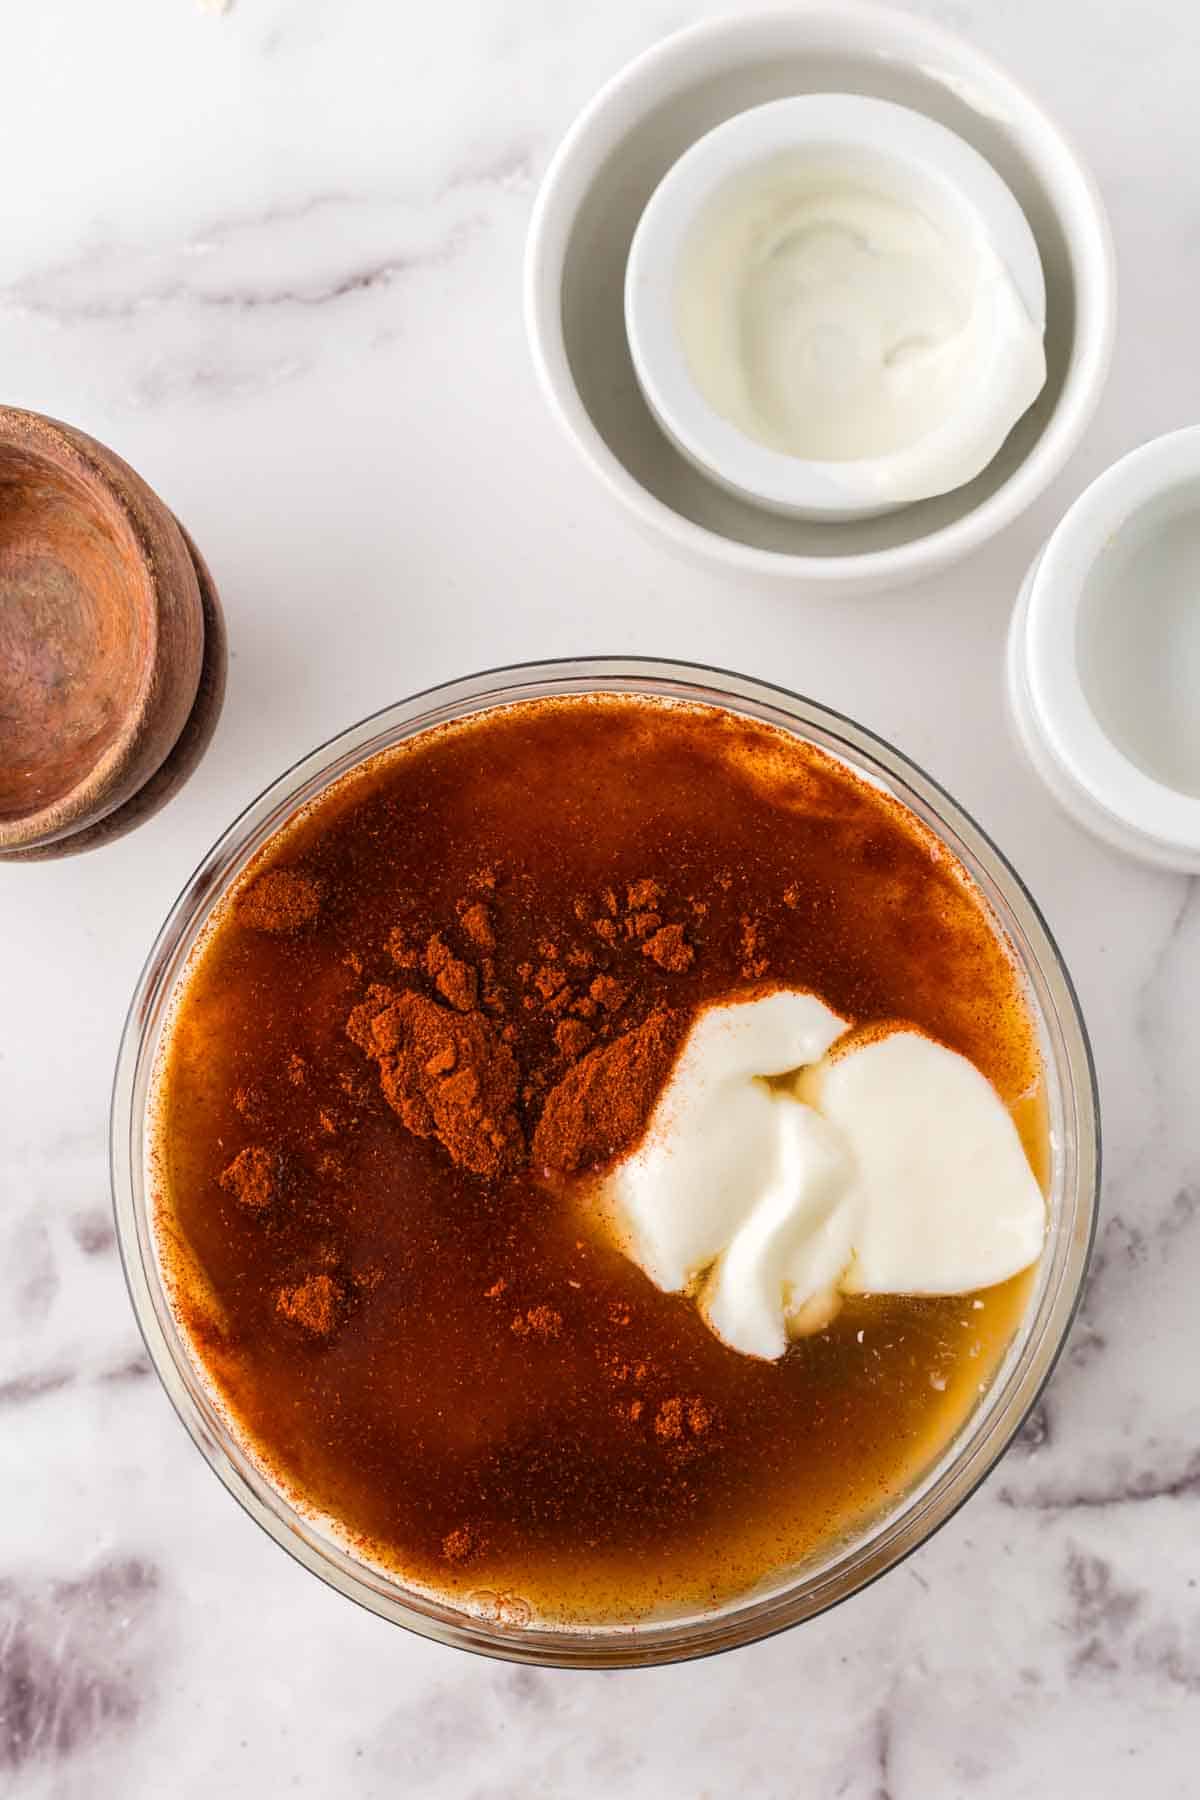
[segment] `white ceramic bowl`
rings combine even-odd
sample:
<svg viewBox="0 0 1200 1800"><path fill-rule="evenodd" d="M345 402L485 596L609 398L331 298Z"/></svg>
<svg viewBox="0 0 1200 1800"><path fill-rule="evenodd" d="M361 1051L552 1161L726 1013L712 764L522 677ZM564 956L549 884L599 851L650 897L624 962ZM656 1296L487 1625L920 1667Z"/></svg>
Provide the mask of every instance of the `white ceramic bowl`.
<svg viewBox="0 0 1200 1800"><path fill-rule="evenodd" d="M819 0L780 11L745 14L695 26L653 47L610 81L573 125L552 161L535 205L528 244L525 279L527 329L539 380L555 417L591 469L642 525L684 552L739 573L779 578L825 593L863 592L901 584L937 570L971 551L1025 509L1062 468L1093 414L1109 365L1115 321L1115 274L1109 230L1096 188L1072 146L1029 94L974 47L922 19L853 0ZM985 472L957 491L853 526L784 518L732 496L695 469L663 435L645 404L633 370L624 323L624 279L630 243L646 203L669 168L708 130L748 108L798 93L863 93L911 107L948 127L980 152L1010 188L1034 233L1047 285L1047 385Z"/></svg>
<svg viewBox="0 0 1200 1800"><path fill-rule="evenodd" d="M1022 746L1053 794L1077 821L1116 848L1161 867L1200 873L1200 426L1154 440L1129 454L1101 475L1069 509L1025 579L1010 629L1008 665L1010 711Z"/></svg>
<svg viewBox="0 0 1200 1800"><path fill-rule="evenodd" d="M705 135L668 171L643 212L629 253L625 291L625 320L634 367L644 395L661 428L695 467L734 494L789 516L832 521L869 518L964 484L986 467L1042 385L1041 341L1046 313L1045 284L1035 239L1011 191L978 152L949 129L910 108L860 95L799 95L742 112ZM914 211L937 226L964 279L973 285L971 380L953 382L953 401L935 429L882 455L816 461L755 439L709 400L690 361L681 324L681 277L702 221L739 183L747 194L770 166L787 169L794 184L832 178Z"/></svg>

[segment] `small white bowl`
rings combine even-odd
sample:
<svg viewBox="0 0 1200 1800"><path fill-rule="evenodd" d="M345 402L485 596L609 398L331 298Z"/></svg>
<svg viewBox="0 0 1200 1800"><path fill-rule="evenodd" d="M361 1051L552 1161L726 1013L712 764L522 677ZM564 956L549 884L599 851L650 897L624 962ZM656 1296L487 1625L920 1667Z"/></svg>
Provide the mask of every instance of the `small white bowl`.
<svg viewBox="0 0 1200 1800"><path fill-rule="evenodd" d="M1132 452L1100 476L1069 509L1025 579L1010 629L1008 663L1009 708L1022 746L1055 798L1079 823L1121 851L1160 867L1200 873L1200 426L1159 438Z"/></svg>
<svg viewBox="0 0 1200 1800"><path fill-rule="evenodd" d="M1115 324L1116 282L1108 224L1096 188L1072 146L1028 92L972 46L921 18L853 0L818 0L780 10L743 14L694 26L654 46L611 80L577 119L552 160L533 210L524 274L527 330L538 378L555 417L583 461L646 530L705 563L831 595L874 591L924 577L969 553L1023 511L1061 470L1090 421L1108 372ZM869 521L833 524L786 518L736 498L696 470L661 431L645 403L633 369L624 322L624 271L637 222L663 175L694 142L728 118L769 101L811 92L857 93L897 102L936 120L973 146L1011 189L1035 236L1046 282L1046 387L985 471L966 487Z"/></svg>
<svg viewBox="0 0 1200 1800"><path fill-rule="evenodd" d="M666 173L641 216L629 254L625 291L625 319L635 371L648 404L665 433L697 468L736 495L789 516L825 520L867 519L963 485L985 468L1044 383L1045 284L1035 239L1012 193L982 156L954 132L911 108L860 95L813 94L777 101L743 112L706 134ZM794 183L831 178L905 207L935 225L973 286L972 312L977 352L968 382L956 382L952 409L920 439L881 455L834 461L808 459L757 440L709 402L689 358L682 328L682 273L705 215L736 189L752 185L770 167L787 169Z"/></svg>

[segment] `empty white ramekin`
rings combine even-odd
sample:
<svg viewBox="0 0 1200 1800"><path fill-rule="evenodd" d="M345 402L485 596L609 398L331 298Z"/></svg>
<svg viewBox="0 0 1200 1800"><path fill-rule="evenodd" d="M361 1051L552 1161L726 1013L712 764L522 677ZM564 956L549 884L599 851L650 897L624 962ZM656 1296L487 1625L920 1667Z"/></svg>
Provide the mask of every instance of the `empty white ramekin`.
<svg viewBox="0 0 1200 1800"><path fill-rule="evenodd" d="M1200 873L1200 426L1161 437L1132 452L1101 475L1070 508L1024 580L1010 629L1008 663L1010 709L1021 744L1050 791L1079 823L1119 850L1160 867Z"/></svg>

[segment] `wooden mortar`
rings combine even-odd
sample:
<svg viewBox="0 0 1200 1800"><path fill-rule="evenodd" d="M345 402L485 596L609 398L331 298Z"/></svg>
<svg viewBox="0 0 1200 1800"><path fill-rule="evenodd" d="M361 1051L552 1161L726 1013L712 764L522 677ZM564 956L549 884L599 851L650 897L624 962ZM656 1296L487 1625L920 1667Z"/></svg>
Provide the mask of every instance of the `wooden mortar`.
<svg viewBox="0 0 1200 1800"><path fill-rule="evenodd" d="M226 645L219 601L206 567L167 507L120 457L73 427L22 409L0 407L0 858L21 860L73 853L119 836L158 808L191 772L212 733L223 695Z"/></svg>

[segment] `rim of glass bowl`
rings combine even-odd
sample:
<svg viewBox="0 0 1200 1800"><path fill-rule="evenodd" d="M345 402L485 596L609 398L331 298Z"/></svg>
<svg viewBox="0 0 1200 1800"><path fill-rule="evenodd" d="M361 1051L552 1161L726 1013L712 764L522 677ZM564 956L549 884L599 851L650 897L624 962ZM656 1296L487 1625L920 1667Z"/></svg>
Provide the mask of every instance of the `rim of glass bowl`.
<svg viewBox="0 0 1200 1800"><path fill-rule="evenodd" d="M563 1667L647 1666L692 1658L750 1643L818 1614L881 1576L933 1534L979 1486L1022 1424L1054 1366L1078 1303L1095 1230L1100 1160L1098 1097L1091 1051L1074 988L1046 922L1015 870L967 813L910 759L849 718L779 686L726 671L664 659L598 656L495 668L422 691L353 725L297 762L246 807L199 864L163 924L140 976L125 1024L115 1073L111 1119L111 1175L120 1252L134 1311L154 1367L189 1434L225 1487L275 1542L332 1587L378 1615L441 1643L508 1660ZM476 1617L414 1590L351 1556L319 1523L302 1515L261 1475L198 1376L166 1300L154 1248L144 1164L145 1107L175 988L214 905L267 838L353 766L433 725L517 701L600 691L642 695L719 706L780 727L838 756L903 801L960 857L1017 952L1037 1015L1049 1089L1052 1166L1049 1239L1022 1329L983 1397L938 1460L894 1508L815 1562L716 1611L631 1625L552 1629L523 1624L504 1596L496 1596L495 1618Z"/></svg>

